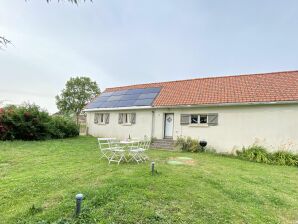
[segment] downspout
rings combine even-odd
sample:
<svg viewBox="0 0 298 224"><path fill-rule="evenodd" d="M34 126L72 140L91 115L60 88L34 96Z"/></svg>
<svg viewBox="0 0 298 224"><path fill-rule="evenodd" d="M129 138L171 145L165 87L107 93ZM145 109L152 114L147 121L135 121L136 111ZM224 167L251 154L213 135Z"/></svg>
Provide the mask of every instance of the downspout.
<svg viewBox="0 0 298 224"><path fill-rule="evenodd" d="M151 130L151 140L154 136L155 126L155 111L152 111L152 115Z"/></svg>

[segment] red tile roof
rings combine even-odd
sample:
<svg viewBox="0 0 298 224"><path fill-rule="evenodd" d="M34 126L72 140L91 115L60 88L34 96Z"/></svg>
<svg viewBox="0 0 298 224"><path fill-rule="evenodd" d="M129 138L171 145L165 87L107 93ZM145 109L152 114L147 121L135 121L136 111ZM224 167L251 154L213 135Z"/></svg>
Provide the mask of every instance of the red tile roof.
<svg viewBox="0 0 298 224"><path fill-rule="evenodd" d="M154 101L153 106L165 106L188 105L205 105L214 104L237 103L246 103L290 101L298 101L298 71L289 71L285 72L281 72L258 74L227 76L203 78L155 83L142 84L110 88L107 88L105 92L108 92L120 90L141 88L162 87L161 91Z"/></svg>

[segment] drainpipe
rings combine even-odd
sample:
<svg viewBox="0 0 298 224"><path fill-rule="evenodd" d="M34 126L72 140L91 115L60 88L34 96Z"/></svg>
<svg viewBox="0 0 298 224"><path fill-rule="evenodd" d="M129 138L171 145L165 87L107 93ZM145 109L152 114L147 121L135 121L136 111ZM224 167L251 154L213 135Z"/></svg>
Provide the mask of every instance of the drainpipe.
<svg viewBox="0 0 298 224"><path fill-rule="evenodd" d="M155 126L155 111L152 111L152 115L151 130L151 140L154 136Z"/></svg>

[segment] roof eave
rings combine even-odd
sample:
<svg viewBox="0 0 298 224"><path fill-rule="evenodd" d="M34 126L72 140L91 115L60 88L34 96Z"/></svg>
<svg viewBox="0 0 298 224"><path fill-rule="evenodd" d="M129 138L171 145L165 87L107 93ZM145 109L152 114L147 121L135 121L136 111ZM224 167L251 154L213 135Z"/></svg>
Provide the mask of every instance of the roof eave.
<svg viewBox="0 0 298 224"><path fill-rule="evenodd" d="M209 107L234 106L241 106L266 105L274 105L293 104L298 104L298 101L271 101L269 102L255 102L237 103L228 103L210 104L206 104L188 105L172 105L158 106L154 106L154 108L194 108L199 107L197 108L204 107Z"/></svg>
<svg viewBox="0 0 298 224"><path fill-rule="evenodd" d="M124 107L108 108L99 108L85 109L82 111L86 112L90 112L103 111L112 111L127 110L133 110L146 109L150 109L154 107L151 106L136 106L132 107Z"/></svg>

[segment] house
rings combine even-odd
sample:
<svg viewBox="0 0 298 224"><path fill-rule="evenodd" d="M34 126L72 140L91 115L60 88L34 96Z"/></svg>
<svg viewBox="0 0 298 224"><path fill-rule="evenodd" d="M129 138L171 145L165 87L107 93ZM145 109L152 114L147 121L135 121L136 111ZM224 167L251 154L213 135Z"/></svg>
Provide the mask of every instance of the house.
<svg viewBox="0 0 298 224"><path fill-rule="evenodd" d="M202 78L145 84L108 88L90 103L86 107L88 133L94 136L125 138L141 138L145 136L157 139L176 139L180 136L189 136L193 138L206 141L219 152L232 152L237 149L254 144L263 145L272 151L283 149L298 152L298 71L289 71L271 73Z"/></svg>

